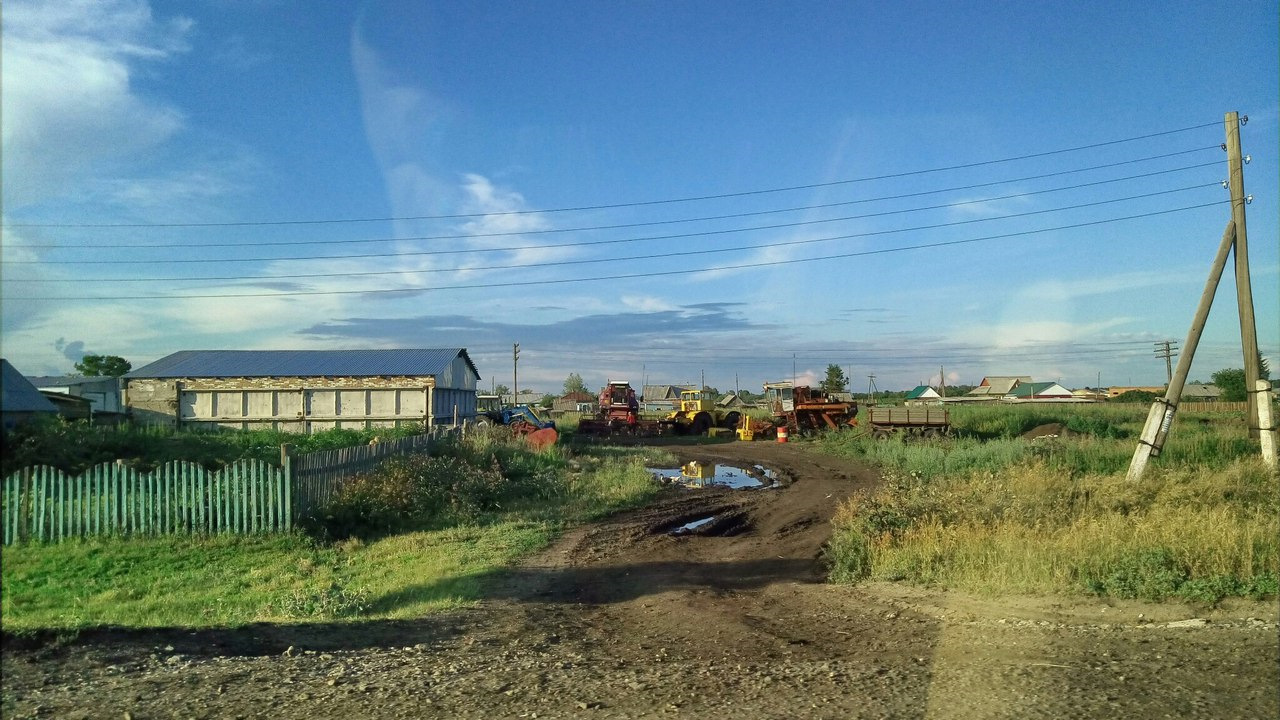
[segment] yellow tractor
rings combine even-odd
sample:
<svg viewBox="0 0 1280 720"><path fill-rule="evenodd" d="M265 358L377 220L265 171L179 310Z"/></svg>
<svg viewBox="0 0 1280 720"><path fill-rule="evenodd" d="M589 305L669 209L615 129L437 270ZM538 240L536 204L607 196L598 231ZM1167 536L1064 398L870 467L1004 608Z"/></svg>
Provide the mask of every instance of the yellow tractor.
<svg viewBox="0 0 1280 720"><path fill-rule="evenodd" d="M735 429L741 420L741 413L737 411L724 411L715 407L715 400L711 391L685 390L680 392L680 408L661 420L660 423L671 428L675 435L699 435L704 434L713 427Z"/></svg>

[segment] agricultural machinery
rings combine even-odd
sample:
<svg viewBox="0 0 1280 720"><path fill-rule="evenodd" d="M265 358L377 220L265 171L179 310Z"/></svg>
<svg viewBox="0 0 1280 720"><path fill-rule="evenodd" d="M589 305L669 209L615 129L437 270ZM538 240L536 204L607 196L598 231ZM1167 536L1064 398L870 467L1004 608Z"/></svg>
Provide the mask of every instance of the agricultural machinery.
<svg viewBox="0 0 1280 720"><path fill-rule="evenodd" d="M516 436L524 436L530 444L539 447L554 444L558 436L554 420L542 419L530 405L517 405L515 406L482 412L477 419L477 425L484 426L490 425L505 426Z"/></svg>
<svg viewBox="0 0 1280 720"><path fill-rule="evenodd" d="M678 435L702 435L713 427L736 429L741 419L741 413L735 410L727 412L715 407L714 397L709 391L687 390L680 392L680 408L658 422L662 425L670 428Z"/></svg>

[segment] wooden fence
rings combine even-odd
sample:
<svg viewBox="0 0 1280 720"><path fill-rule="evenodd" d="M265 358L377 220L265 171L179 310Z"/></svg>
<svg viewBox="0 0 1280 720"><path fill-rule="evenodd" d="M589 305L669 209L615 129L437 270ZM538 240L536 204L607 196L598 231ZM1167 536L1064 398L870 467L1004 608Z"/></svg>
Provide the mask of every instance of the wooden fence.
<svg viewBox="0 0 1280 720"><path fill-rule="evenodd" d="M295 511L301 516L329 502L347 479L361 472L369 470L390 457L416 452L426 452L430 444L442 434L438 431L430 434L414 436L370 445L350 447L310 453L300 456L292 462L295 493Z"/></svg>
<svg viewBox="0 0 1280 720"><path fill-rule="evenodd" d="M26 541L56 541L71 537L106 535L138 535L284 532L291 529L296 519L327 503L347 479L395 455L424 451L443 433L438 432L378 444L311 453L291 459L285 452L281 467L261 461L242 460L215 472L194 463L177 460L145 473L119 462L101 464L73 477L49 466L28 467L6 477L0 495L0 518L5 546Z"/></svg>
<svg viewBox="0 0 1280 720"><path fill-rule="evenodd" d="M153 535L183 533L246 533L286 531L292 526L292 492L288 467L281 468L259 461L240 461L213 473L191 462L174 461L146 474L120 463L104 463L73 477L49 466L28 467L5 478L3 490L3 543L8 545L27 540L52 541L94 535Z"/></svg>

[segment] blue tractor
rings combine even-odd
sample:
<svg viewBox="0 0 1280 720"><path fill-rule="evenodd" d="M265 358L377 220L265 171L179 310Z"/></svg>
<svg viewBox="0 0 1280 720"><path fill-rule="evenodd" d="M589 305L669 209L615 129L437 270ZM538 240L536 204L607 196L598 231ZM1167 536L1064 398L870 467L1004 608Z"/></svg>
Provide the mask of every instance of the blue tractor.
<svg viewBox="0 0 1280 720"><path fill-rule="evenodd" d="M482 413L477 420L477 424L486 424L501 425L509 427L514 435L520 436L530 434L540 430L550 429L554 431L556 427L554 421L541 418L530 405L517 405L497 410L492 410Z"/></svg>

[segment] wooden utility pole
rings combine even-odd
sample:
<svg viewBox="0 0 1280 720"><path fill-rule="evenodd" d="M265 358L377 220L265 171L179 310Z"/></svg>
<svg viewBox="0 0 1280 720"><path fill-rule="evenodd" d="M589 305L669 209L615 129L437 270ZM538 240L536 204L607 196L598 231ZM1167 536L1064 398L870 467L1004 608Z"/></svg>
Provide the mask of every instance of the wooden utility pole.
<svg viewBox="0 0 1280 720"><path fill-rule="evenodd" d="M1167 382L1172 382L1173 371L1172 366L1172 357L1178 354L1178 349L1175 347L1176 343L1172 341L1161 341L1155 343L1155 356L1166 359L1167 378Z"/></svg>
<svg viewBox="0 0 1280 720"><path fill-rule="evenodd" d="M1244 194L1243 173L1243 162L1240 140L1240 126L1248 121L1247 116L1241 120L1235 111L1225 114L1226 145L1229 170L1228 184L1231 196L1232 220L1235 225L1235 274L1248 406L1248 424L1251 438L1259 438L1257 382L1259 378L1259 359L1248 259L1245 204L1252 199Z"/></svg>
<svg viewBox="0 0 1280 720"><path fill-rule="evenodd" d="M1217 288L1235 237L1235 222L1228 222L1181 353L1177 367L1171 378L1164 397L1153 403L1131 462L1127 477L1131 481L1140 479L1151 456L1159 456L1169 432L1186 379Z"/></svg>
<svg viewBox="0 0 1280 720"><path fill-rule="evenodd" d="M519 342L513 344L513 387L512 391L513 395L512 401L512 405L518 404L519 387L518 382L518 374Z"/></svg>

